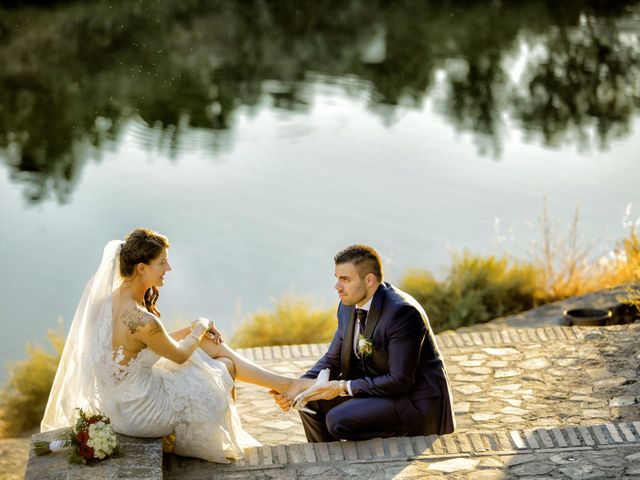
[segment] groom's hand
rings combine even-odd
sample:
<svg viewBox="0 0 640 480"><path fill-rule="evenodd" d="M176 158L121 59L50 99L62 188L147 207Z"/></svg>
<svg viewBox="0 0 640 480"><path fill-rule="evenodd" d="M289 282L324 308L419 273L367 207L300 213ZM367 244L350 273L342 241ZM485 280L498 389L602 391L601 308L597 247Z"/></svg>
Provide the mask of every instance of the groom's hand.
<svg viewBox="0 0 640 480"><path fill-rule="evenodd" d="M339 396L342 391L339 385L339 381L333 380L321 386L314 388L312 392L304 398L305 402L320 400L330 400Z"/></svg>
<svg viewBox="0 0 640 480"><path fill-rule="evenodd" d="M268 391L272 396L277 405L284 411L290 411L293 402L291 398L285 393L279 393L273 390Z"/></svg>

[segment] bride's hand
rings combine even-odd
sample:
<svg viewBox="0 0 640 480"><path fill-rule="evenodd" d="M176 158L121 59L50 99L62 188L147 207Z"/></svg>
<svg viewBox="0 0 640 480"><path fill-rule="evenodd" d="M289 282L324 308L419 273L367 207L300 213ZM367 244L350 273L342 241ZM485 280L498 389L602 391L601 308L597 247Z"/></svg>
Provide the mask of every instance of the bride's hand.
<svg viewBox="0 0 640 480"><path fill-rule="evenodd" d="M214 342L214 343L219 344L224 342L224 341L221 334L212 323L211 327L207 330L206 337Z"/></svg>
<svg viewBox="0 0 640 480"><path fill-rule="evenodd" d="M209 320L203 317L198 317L198 318L192 321L191 324L191 329L194 330L199 326L203 326L202 327L205 332L212 326L212 322Z"/></svg>

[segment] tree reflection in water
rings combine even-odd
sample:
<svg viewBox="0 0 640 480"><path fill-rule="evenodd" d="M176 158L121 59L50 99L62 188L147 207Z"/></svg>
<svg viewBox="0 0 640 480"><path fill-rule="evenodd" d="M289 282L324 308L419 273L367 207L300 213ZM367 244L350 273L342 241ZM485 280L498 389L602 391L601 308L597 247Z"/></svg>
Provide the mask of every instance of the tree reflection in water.
<svg viewBox="0 0 640 480"><path fill-rule="evenodd" d="M434 93L436 73L441 72L445 91L436 99L442 115L460 131L473 133L480 151L499 156L506 115L530 137L552 147L573 142L584 148L591 147L594 133L598 148L605 148L612 140L626 136L640 103L640 43L637 34L637 1L600 2L596 0L553 3L539 1L463 2L307 1L203 2L188 0L181 2L115 2L86 5L77 2L38 8L21 6L25 1L0 9L0 148L15 180L26 183L29 198L35 203L54 193L61 202L67 198L86 158L98 156L105 143L117 141L125 120L138 119L162 132L160 142L176 153L182 138L195 128L211 132L210 149L226 149L238 106L253 108L268 94L275 108L305 110L313 100L304 92L309 75L344 83L347 94L354 84L370 90L370 110L392 122L394 108L401 103L420 107L425 98ZM516 83L509 74L508 63L524 46L534 52ZM629 17L636 25L630 28L623 26Z"/></svg>

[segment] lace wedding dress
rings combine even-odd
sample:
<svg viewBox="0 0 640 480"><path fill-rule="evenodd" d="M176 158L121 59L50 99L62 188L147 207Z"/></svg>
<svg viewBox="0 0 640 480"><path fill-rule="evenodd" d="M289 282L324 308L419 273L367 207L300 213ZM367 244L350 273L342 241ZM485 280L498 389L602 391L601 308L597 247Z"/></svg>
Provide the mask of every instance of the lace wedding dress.
<svg viewBox="0 0 640 480"><path fill-rule="evenodd" d="M112 352L112 294L121 282L117 268L121 241L111 241L105 248L103 258L98 270L85 289L74 318L52 388L41 427L42 431L65 427L73 423L76 408L100 410L110 417L115 431L125 435L143 437L160 437L175 433L176 437L174 448L176 454L201 458L213 462L228 463L228 458L242 458L242 449L260 444L243 430L231 394L233 381L222 363L211 358L198 348L185 363L180 365L158 355L147 347L126 365L120 365L123 357L122 350Z"/></svg>

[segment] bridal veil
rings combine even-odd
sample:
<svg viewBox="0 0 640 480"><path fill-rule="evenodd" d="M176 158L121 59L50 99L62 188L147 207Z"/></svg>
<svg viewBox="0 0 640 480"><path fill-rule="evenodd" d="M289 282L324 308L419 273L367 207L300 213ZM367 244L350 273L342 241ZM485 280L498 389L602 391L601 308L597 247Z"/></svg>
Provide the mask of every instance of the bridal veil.
<svg viewBox="0 0 640 480"><path fill-rule="evenodd" d="M74 316L52 387L41 426L41 432L73 425L76 408L97 410L101 408L100 393L103 387L112 381L113 366L112 339L112 298L114 290L120 285L122 279L119 273L119 254L123 241L114 239L105 246L101 263L96 272L86 285Z"/></svg>

